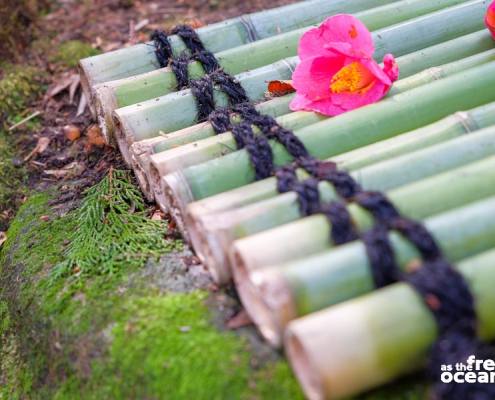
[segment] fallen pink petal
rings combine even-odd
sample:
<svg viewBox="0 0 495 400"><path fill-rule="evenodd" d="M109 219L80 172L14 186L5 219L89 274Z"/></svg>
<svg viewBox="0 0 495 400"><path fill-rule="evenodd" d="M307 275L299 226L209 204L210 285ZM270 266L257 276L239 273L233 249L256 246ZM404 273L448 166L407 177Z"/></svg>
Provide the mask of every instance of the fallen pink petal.
<svg viewBox="0 0 495 400"><path fill-rule="evenodd" d="M325 20L318 28L314 28L305 33L299 43L298 53L301 60L293 75L293 84L296 90L296 95L290 105L293 111L303 110L314 111L330 116L334 116L359 107L376 102L385 96L394 82L399 77L399 69L392 54L386 54L383 60L383 69L379 66L373 58L374 48L372 37L365 25L356 18L350 15L340 14Z"/></svg>

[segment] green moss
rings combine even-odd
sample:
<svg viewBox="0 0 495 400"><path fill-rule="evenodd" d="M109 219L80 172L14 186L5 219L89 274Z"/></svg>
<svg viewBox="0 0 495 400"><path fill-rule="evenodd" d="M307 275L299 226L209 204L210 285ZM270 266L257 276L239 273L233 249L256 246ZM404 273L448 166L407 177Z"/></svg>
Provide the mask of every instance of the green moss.
<svg viewBox="0 0 495 400"><path fill-rule="evenodd" d="M50 61L61 64L67 67L75 67L80 59L92 56L99 54L98 50L93 48L90 44L77 40L72 40L63 43L60 45L56 53L50 57Z"/></svg>
<svg viewBox="0 0 495 400"><path fill-rule="evenodd" d="M130 298L119 308L111 334L111 342L105 362L94 362L92 376L86 381L69 381L60 389L55 397L60 399L71 398L77 393L77 398L113 398L117 399L134 398L214 399L238 399L267 398L274 399L301 398L301 394L286 365L281 363L269 365L258 371L252 370L249 364L249 356L244 341L231 332L220 332L209 322L210 316L204 303L207 293L199 291L187 294L152 295Z"/></svg>
<svg viewBox="0 0 495 400"><path fill-rule="evenodd" d="M24 111L28 107L29 103L38 97L41 93L43 89L43 74L38 68L27 66L19 66L15 65L8 67L3 79L0 80L0 113L7 121L7 116L9 122L13 121L14 116Z"/></svg>

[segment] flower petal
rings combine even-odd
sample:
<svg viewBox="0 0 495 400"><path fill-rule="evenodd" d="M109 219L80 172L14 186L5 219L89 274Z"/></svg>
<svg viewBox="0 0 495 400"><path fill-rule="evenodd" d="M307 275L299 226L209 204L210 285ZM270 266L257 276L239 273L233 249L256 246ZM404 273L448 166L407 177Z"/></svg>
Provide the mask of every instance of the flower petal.
<svg viewBox="0 0 495 400"><path fill-rule="evenodd" d="M490 31L494 39L495 39L495 1L489 6L485 19L485 23L488 28Z"/></svg>
<svg viewBox="0 0 495 400"><path fill-rule="evenodd" d="M371 34L363 23L352 15L340 14L327 18L318 28L314 28L306 32L301 38L299 45L298 54L301 60L321 54L325 54L325 46L332 42L339 43L347 43L355 51L354 56L366 56L371 57L374 52L374 47Z"/></svg>
<svg viewBox="0 0 495 400"><path fill-rule="evenodd" d="M333 57L327 56L308 59L302 60L298 65L292 76L293 80L293 85L296 89L298 93L302 94L314 100L328 97L331 94L329 88L332 77L344 66L345 58L341 56L335 56Z"/></svg>

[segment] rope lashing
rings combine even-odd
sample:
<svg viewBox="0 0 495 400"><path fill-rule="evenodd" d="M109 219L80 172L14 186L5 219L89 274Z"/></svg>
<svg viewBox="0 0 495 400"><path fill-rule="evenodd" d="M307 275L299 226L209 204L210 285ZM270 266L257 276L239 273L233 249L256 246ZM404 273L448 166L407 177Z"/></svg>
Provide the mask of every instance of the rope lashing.
<svg viewBox="0 0 495 400"><path fill-rule="evenodd" d="M434 399L457 400L473 399L486 400L495 398L495 385L481 382L447 383L441 382L442 365L447 364L454 365L458 363L466 363L468 357L474 355L478 360L494 359L495 349L477 338L475 301L468 285L462 275L443 259L424 263L422 267L404 280L416 290L432 313L437 323L438 336L430 351L430 356L428 366L428 373L433 382L435 382L433 395Z"/></svg>

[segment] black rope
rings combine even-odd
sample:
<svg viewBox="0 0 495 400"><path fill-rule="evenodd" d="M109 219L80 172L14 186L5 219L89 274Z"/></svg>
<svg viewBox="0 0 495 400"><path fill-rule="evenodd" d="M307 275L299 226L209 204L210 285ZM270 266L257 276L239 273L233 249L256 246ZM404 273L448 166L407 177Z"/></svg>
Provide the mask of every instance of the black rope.
<svg viewBox="0 0 495 400"><path fill-rule="evenodd" d="M213 84L211 80L208 75L206 75L199 79L190 81L191 92L194 96L197 107L197 118L198 122L206 120L211 113L215 110L215 105L213 88Z"/></svg>
<svg viewBox="0 0 495 400"><path fill-rule="evenodd" d="M445 260L441 259L433 262L427 262L416 272L410 275L405 279L420 295L436 319L438 330L438 338L431 348L428 366L428 374L434 382L434 399L457 400L473 399L480 400L495 399L495 385L484 383L445 383L441 382L442 365L447 364L454 366L458 363L465 363L470 355L475 355L476 359L493 359L495 353L493 348L477 339L475 301L464 277Z"/></svg>
<svg viewBox="0 0 495 400"><path fill-rule="evenodd" d="M232 132L238 148L245 148L249 154L250 160L254 167L255 171L255 179L258 180L264 179L272 175L273 167L273 156L271 147L267 139L261 135L255 135L251 125L249 122L244 121L232 127Z"/></svg>
<svg viewBox="0 0 495 400"><path fill-rule="evenodd" d="M173 55L171 46L166 33L159 30L155 30L151 35L151 39L154 43L155 51L155 55L158 61L161 68L163 68L167 66L169 62Z"/></svg>

